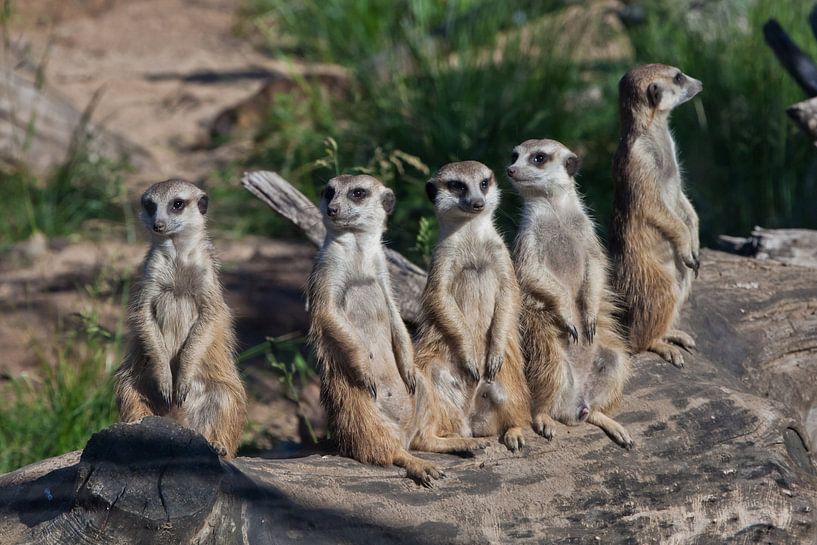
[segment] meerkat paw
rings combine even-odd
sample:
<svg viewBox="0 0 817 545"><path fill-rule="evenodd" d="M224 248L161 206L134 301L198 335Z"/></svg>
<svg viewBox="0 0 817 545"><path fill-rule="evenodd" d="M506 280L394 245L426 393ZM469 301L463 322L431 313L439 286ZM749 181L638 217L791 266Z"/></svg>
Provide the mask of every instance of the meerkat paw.
<svg viewBox="0 0 817 545"><path fill-rule="evenodd" d="M684 367L684 356L679 348L663 341L656 341L646 349L658 355L666 361L679 368Z"/></svg>
<svg viewBox="0 0 817 545"><path fill-rule="evenodd" d="M445 477L445 473L431 463L416 457L412 457L412 459L406 461L405 466L406 472L406 476L426 488L433 488L433 480L441 479Z"/></svg>
<svg viewBox="0 0 817 545"><path fill-rule="evenodd" d="M595 316L585 316L583 323L584 334L587 345L592 345L596 333L597 325L597 321Z"/></svg>
<svg viewBox="0 0 817 545"><path fill-rule="evenodd" d="M377 400L377 391L376 382L374 376L367 372L362 378L362 384L366 391L369 393L373 400Z"/></svg>
<svg viewBox="0 0 817 545"><path fill-rule="evenodd" d="M521 428L515 426L506 431L503 437L503 442L508 449L514 452L525 446L525 439Z"/></svg>
<svg viewBox="0 0 817 545"><path fill-rule="evenodd" d="M223 457L227 456L228 452L226 448L218 441L209 441L209 446L219 457Z"/></svg>
<svg viewBox="0 0 817 545"><path fill-rule="evenodd" d="M489 356L486 367L486 375L485 377L488 382L492 382L501 368L503 364L504 360L504 355L500 353L501 354L494 354Z"/></svg>
<svg viewBox="0 0 817 545"><path fill-rule="evenodd" d="M536 433L549 440L552 440L555 432L555 421L548 413L543 413L534 417L533 422L533 428Z"/></svg>
<svg viewBox="0 0 817 545"><path fill-rule="evenodd" d="M665 342L677 345L687 350L690 350L696 347L696 342L689 334L680 330L674 329L662 338Z"/></svg>
<svg viewBox="0 0 817 545"><path fill-rule="evenodd" d="M171 407L173 400L173 389L172 377L169 372L163 373L157 377L157 389L162 401L166 407Z"/></svg>
<svg viewBox="0 0 817 545"><path fill-rule="evenodd" d="M683 256L682 259L683 263L689 268L693 270L696 278L697 278L699 273L700 263L698 257L693 254L689 254L691 255Z"/></svg>
<svg viewBox="0 0 817 545"><path fill-rule="evenodd" d="M407 390L410 395L414 395L416 391L417 380L416 375L416 371L413 367L409 369L405 370L405 376L402 377Z"/></svg>
<svg viewBox="0 0 817 545"><path fill-rule="evenodd" d="M177 407L181 407L186 400L189 394L190 388L190 381L183 379L180 376L174 389L173 398L173 402Z"/></svg>
<svg viewBox="0 0 817 545"><path fill-rule="evenodd" d="M606 415L598 411L592 411L587 421L603 430L614 442L623 448L629 450L634 447L634 443L626 429L620 424Z"/></svg>
<svg viewBox="0 0 817 545"><path fill-rule="evenodd" d="M473 383L478 383L480 379L480 375L479 370L474 359L468 358L463 360L461 365L467 376L469 380Z"/></svg>

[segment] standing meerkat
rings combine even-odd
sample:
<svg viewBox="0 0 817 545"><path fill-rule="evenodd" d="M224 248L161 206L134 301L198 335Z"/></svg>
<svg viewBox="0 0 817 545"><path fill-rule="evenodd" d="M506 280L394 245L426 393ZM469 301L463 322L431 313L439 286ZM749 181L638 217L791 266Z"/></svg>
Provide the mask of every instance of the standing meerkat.
<svg viewBox="0 0 817 545"><path fill-rule="evenodd" d="M523 308L520 320L526 364L525 369L532 396L533 428L548 439L553 436L554 418L568 426L586 421L601 428L619 445L629 449L634 444L625 428L607 415L618 406L629 369L629 357L624 343L616 329L613 298L607 283L607 258L596 234L594 225L574 184L579 162L577 156L556 140L527 140L513 150L512 161L505 173L523 199L522 217L514 248L514 261L523 297Z"/></svg>
<svg viewBox="0 0 817 545"><path fill-rule="evenodd" d="M215 252L206 230L207 194L189 182L173 179L152 185L142 196L140 219L151 234L151 244L129 307L128 320L131 333L127 353L116 375L116 397L122 422L135 422L148 415L168 416L202 434L222 455L235 456L246 417L246 395L234 363L235 341L230 311L223 298Z"/></svg>
<svg viewBox="0 0 817 545"><path fill-rule="evenodd" d="M678 367L684 366L684 359L679 347L690 350L696 344L689 334L674 328L679 312L689 293L693 273L697 277L699 266L699 218L684 192L674 143L668 124L670 112L679 105L691 99L702 90L702 83L686 75L676 68L657 63L632 68L621 80L619 86L620 118L620 140L613 162L614 196L610 248L613 264L613 284L625 306L624 321L632 352L652 351Z"/></svg>
<svg viewBox="0 0 817 545"><path fill-rule="evenodd" d="M523 372L523 364L518 335L520 295L510 255L493 223L493 213L498 204L500 193L492 171L479 162L467 161L444 165L427 184L427 194L434 204L440 227L440 234L434 253L423 301L423 314L415 346L417 365L430 380L440 400L443 415L435 432L439 435L455 434L481 436L499 435L509 449L516 450L525 444L522 430L530 424L530 398Z"/></svg>
<svg viewBox="0 0 817 545"><path fill-rule="evenodd" d="M337 442L341 454L369 464L405 467L408 476L426 486L444 474L434 465L409 453L409 447L438 452L455 452L480 447L483 443L469 438L437 437L419 430L433 429L436 416L435 395L416 371L411 340L392 296L389 276L381 239L388 214L393 210L394 193L373 177L341 175L330 180L322 192L320 206L327 232L325 240L317 256L308 284L310 323L310 339L320 363L321 399L327 413L330 430Z"/></svg>

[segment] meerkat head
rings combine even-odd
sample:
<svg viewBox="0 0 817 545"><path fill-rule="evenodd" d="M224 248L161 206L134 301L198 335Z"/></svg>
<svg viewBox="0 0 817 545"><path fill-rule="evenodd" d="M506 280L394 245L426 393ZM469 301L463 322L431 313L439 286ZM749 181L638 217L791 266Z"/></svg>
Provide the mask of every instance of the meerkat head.
<svg viewBox="0 0 817 545"><path fill-rule="evenodd" d="M205 192L191 183L180 179L173 179L153 184L142 196L140 219L145 226L154 236L163 237L171 237L179 234L202 230L206 222L206 214L208 206L208 197Z"/></svg>
<svg viewBox="0 0 817 545"><path fill-rule="evenodd" d="M444 165L426 184L427 195L434 205L438 217L448 217L469 220L481 214L490 216L499 204L500 194L493 172L485 165L476 161L463 161Z"/></svg>
<svg viewBox="0 0 817 545"><path fill-rule="evenodd" d="M539 140L528 140L514 148L511 158L511 163L506 170L507 177L523 198L538 196L549 196L556 190L568 190L574 186L574 179L579 167L578 157L569 149L558 141L546 139Z"/></svg>
<svg viewBox="0 0 817 545"><path fill-rule="evenodd" d="M368 175L340 175L330 180L321 192L320 207L325 227L331 232L356 231L382 231L385 226L387 216L392 212L395 204L395 197L393 191L385 186L377 179Z"/></svg>
<svg viewBox="0 0 817 545"><path fill-rule="evenodd" d="M674 67L660 64L650 64L634 67L620 81L619 90L622 109L667 113L676 107L697 95L703 88L702 82L686 75L679 69Z"/></svg>

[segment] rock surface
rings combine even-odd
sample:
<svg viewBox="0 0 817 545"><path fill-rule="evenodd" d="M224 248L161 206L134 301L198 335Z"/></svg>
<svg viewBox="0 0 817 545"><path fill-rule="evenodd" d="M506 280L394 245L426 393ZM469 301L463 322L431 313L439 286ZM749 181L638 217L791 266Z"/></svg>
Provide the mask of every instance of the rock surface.
<svg viewBox="0 0 817 545"><path fill-rule="evenodd" d="M497 443L469 458L429 454L449 475L429 491L402 477L401 470L366 466L332 455L282 460L243 458L218 464L198 436L155 418L136 426L115 426L93 437L78 464L70 455L0 476L0 532L4 543L70 543L82 536L90 543L395 543L713 544L734 543L814 544L817 539L817 472L813 447L809 448L808 407L814 407L817 336L817 270L705 251L701 275L684 310L682 325L696 336L698 348L680 371L651 355L638 356L617 420L627 426L637 445L633 451L623 451L593 426L560 427L551 442L528 433L528 447L514 455ZM131 524L140 503L144 501L140 524ZM189 439L191 447L177 447Z"/></svg>

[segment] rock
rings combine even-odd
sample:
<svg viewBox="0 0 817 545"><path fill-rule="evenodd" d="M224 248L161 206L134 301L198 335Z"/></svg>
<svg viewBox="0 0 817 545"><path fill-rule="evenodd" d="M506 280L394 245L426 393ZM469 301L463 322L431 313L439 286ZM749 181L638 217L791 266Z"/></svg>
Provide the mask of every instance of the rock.
<svg viewBox="0 0 817 545"><path fill-rule="evenodd" d="M817 538L817 472L804 417L809 398L814 403L817 345L817 270L704 251L701 275L683 312L682 326L693 333L699 345L681 370L651 355L638 356L617 420L627 426L637 445L633 451L620 449L594 426L560 427L551 442L528 433L528 448L514 455L497 443L472 457L421 454L439 464L448 475L428 491L404 478L400 469L370 467L332 454L291 459L242 458L217 464L202 438L157 418L134 426L117 425L93 437L78 464L69 458L27 468L0 477L0 533L8 543L69 543L82 533L92 543L216 543L548 543L561 544L736 543L813 544Z"/></svg>
<svg viewBox="0 0 817 545"><path fill-rule="evenodd" d="M760 259L768 259L794 265L809 267L817 267L817 231L805 229L767 229L760 227L755 227L749 237L736 237L724 235L719 236L719 244L721 249L740 255L751 256Z"/></svg>

